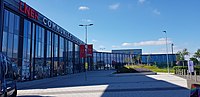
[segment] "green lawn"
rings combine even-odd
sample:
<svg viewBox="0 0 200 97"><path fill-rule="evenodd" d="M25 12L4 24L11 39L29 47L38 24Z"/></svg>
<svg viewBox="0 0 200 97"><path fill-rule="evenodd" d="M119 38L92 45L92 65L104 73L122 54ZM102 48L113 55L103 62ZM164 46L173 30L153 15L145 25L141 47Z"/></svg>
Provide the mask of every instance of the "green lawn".
<svg viewBox="0 0 200 97"><path fill-rule="evenodd" d="M124 67L131 68L143 68L148 69L154 72L160 72L167 73L168 72L167 68L159 68L156 66L140 65L128 65ZM173 68L170 68L170 73L174 73L175 72Z"/></svg>

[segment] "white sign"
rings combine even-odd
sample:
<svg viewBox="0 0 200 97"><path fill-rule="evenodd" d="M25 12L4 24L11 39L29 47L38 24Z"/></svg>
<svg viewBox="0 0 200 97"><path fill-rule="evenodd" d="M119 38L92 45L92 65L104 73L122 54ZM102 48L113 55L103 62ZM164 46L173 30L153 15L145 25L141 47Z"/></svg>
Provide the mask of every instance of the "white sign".
<svg viewBox="0 0 200 97"><path fill-rule="evenodd" d="M190 61L189 59L188 64L188 69L189 73L194 72L194 65L193 61Z"/></svg>

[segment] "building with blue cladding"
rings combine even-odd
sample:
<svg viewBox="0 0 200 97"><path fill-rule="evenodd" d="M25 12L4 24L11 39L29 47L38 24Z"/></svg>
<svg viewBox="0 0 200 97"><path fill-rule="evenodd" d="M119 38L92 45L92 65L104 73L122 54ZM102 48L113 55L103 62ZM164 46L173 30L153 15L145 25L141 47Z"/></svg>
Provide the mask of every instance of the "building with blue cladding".
<svg viewBox="0 0 200 97"><path fill-rule="evenodd" d="M143 54L142 57L142 62L143 64L147 64L156 65L160 67L166 67L167 66L166 62L167 64L167 55L165 54ZM168 54L168 61L170 65L171 66L176 63L176 54Z"/></svg>
<svg viewBox="0 0 200 97"><path fill-rule="evenodd" d="M117 50L112 50L112 53L122 53L127 54L138 55L142 55L142 49L121 49Z"/></svg>

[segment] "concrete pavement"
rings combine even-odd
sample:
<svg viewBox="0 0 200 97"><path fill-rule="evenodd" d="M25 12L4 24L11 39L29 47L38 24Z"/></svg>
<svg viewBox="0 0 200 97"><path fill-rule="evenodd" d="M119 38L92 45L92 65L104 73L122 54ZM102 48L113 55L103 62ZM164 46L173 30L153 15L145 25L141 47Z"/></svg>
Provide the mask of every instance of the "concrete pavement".
<svg viewBox="0 0 200 97"><path fill-rule="evenodd" d="M84 76L85 73L81 73L77 74L63 76L45 79L33 81L28 82L18 83L18 96L21 97L76 97L189 97L190 90L187 89L187 82L185 79L178 77L174 75L170 75L162 73L158 73L157 75L135 74L111 74L115 71L89 71L91 72L87 72L87 77L89 78L85 81Z"/></svg>

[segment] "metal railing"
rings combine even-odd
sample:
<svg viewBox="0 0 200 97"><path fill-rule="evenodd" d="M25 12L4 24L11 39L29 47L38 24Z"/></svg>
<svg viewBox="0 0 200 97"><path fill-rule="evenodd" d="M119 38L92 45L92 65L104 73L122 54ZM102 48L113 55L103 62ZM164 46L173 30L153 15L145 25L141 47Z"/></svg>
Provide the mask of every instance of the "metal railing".
<svg viewBox="0 0 200 97"><path fill-rule="evenodd" d="M175 72L175 74L188 80L191 80L196 82L200 82L200 75L197 75L197 71L195 69L193 73L191 73L187 70L185 69L176 69Z"/></svg>

